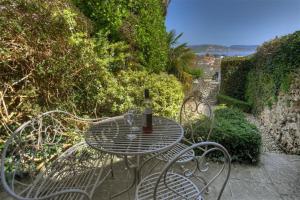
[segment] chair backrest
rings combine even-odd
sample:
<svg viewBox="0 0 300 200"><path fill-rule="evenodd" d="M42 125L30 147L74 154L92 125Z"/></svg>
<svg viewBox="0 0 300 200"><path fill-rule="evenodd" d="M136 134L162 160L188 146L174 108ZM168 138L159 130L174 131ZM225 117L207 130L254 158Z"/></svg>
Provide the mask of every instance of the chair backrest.
<svg viewBox="0 0 300 200"><path fill-rule="evenodd" d="M176 155L176 157L166 164L159 176L159 177L156 183L153 195L154 200L156 200L158 191L158 187L163 180L163 184L177 195L183 199L193 199L198 200L200 195L203 197L204 192L207 191L209 186L224 172L225 178L222 184L217 197L218 200L220 199L226 186L229 179L231 168L231 158L227 150L221 145L217 143L213 142L200 142L202 143L197 143L187 148L180 153ZM167 175L176 168L176 161L182 158L186 152L191 151L189 150L194 150L196 153L193 160L192 165L188 166L188 169L184 172L184 176L194 181L195 185L199 186L199 193L196 197L188 198L172 189L172 181L168 181ZM220 158L223 158L219 164L220 165L216 171L212 174L208 180L204 180L203 177L204 173L208 173L210 169L208 156L212 154L216 155Z"/></svg>
<svg viewBox="0 0 300 200"><path fill-rule="evenodd" d="M1 170L1 181L4 188L8 193L18 199L28 198L28 190L36 180L37 177L47 175L49 167L53 162L57 162L57 157L66 156L66 152L70 154L67 150L74 145L80 143L83 139L85 132L90 126L92 124L100 121L103 119L88 119L80 118L67 112L55 110L57 111L50 111L37 116L21 125L11 136L6 142L2 153ZM86 152L83 152L86 157Z"/></svg>
<svg viewBox="0 0 300 200"><path fill-rule="evenodd" d="M201 91L194 91L184 99L180 111L179 119L181 123L185 130L185 138L190 142L194 143L202 141L208 141L212 131L214 118L213 111L211 105L203 97ZM203 133L203 126L206 127L206 133Z"/></svg>

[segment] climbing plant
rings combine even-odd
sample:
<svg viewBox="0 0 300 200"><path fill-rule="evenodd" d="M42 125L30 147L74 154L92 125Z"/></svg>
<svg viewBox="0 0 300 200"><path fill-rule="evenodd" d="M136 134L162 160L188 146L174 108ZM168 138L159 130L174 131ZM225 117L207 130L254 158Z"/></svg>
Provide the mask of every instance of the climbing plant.
<svg viewBox="0 0 300 200"><path fill-rule="evenodd" d="M272 40L263 44L258 50L253 59L254 67L250 72L248 76L246 91L246 97L247 101L253 105L254 111L256 113L260 112L264 106L270 106L276 101L278 96L280 92L287 92L289 88L295 73L300 69L300 31L296 31L295 33L291 34L278 38Z"/></svg>
<svg viewBox="0 0 300 200"><path fill-rule="evenodd" d="M247 75L250 70L253 66L253 64L250 57L229 57L227 58L222 59L221 64L221 71L222 75L220 92L225 95L241 100L245 100L245 93L247 81Z"/></svg>

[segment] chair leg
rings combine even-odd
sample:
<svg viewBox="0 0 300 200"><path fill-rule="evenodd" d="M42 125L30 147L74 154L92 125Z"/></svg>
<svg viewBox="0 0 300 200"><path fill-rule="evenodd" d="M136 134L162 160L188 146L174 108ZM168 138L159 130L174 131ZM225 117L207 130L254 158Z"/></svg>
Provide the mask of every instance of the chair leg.
<svg viewBox="0 0 300 200"><path fill-rule="evenodd" d="M111 176L113 179L114 177L113 165L113 161L114 157L112 154L110 162Z"/></svg>

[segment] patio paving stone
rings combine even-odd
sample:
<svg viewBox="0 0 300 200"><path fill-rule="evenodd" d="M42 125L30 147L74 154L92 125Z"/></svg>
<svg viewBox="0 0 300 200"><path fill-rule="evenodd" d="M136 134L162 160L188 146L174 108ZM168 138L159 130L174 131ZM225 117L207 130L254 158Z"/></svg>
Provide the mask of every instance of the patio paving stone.
<svg viewBox="0 0 300 200"><path fill-rule="evenodd" d="M232 168L231 175L222 197L222 200L300 200L300 156L271 153L263 153L259 164L255 166L251 165L239 164L233 163ZM110 177L106 180L105 184L96 189L93 200L108 199L111 194L123 190L129 183L132 178L129 172L125 168L124 163L119 161L114 164L115 178ZM225 177L219 177L216 181L210 188L210 194L204 196L206 200L216 199L217 191L220 187L224 178ZM134 190L130 190L132 191L114 199L117 200L123 200L127 199L132 200L134 199ZM10 200L13 199L7 196L5 192L0 192L0 200ZM210 170L212 169L208 176L220 165L216 163L212 163ZM159 165L158 169L163 167L163 165Z"/></svg>
<svg viewBox="0 0 300 200"><path fill-rule="evenodd" d="M223 200L255 200L259 199L264 200L300 200L300 156L271 153L263 153L259 164L255 166L253 165L238 164L234 163L232 166L231 176L228 184L226 187L222 197ZM221 186L223 177L217 179L215 183L210 188L210 194L205 196L206 200L216 199L217 194L216 192ZM125 173L123 173L123 178L119 178L121 183L116 183L110 180L112 185L106 187L117 190L127 181L124 179ZM134 199L133 190L128 196L128 194L115 199ZM216 168L219 164L213 163L210 168L212 169ZM101 193L96 193L99 195L95 195L94 200L99 199ZM120 167L119 170L123 170Z"/></svg>

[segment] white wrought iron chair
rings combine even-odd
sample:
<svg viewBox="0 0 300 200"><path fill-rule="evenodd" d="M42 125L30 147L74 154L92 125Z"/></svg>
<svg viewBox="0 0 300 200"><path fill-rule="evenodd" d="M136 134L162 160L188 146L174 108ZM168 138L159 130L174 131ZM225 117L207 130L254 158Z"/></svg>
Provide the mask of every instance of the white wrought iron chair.
<svg viewBox="0 0 300 200"><path fill-rule="evenodd" d="M83 119L63 111L49 111L31 119L20 126L11 136L6 142L2 155L1 170L1 180L3 188L12 196L16 199L22 200L63 199L91 199L95 189L106 179L111 172L112 163L108 162L113 159L111 156L92 149L84 142L83 138L85 133L92 124L101 123L101 119Z"/></svg>
<svg viewBox="0 0 300 200"><path fill-rule="evenodd" d="M151 167L150 173L159 163L161 161L167 162L174 159L174 157L182 151L187 148L191 145L198 142L208 141L210 137L213 127L214 115L211 107L209 103L202 97L201 93L197 91L186 97L182 104L180 111L179 118L180 123L184 128L185 133L182 141L174 146L169 150L165 152L153 154L144 161L143 166L147 164L148 162L154 158L159 161ZM176 161L179 164L183 164L193 159L195 153L193 149L188 150L181 158ZM203 125L202 122L207 126L208 132L206 133L199 133L199 128Z"/></svg>
<svg viewBox="0 0 300 200"><path fill-rule="evenodd" d="M213 142L203 142L201 143L197 143L183 150L167 163L161 172L151 174L142 179L142 180L137 187L135 196L136 200L164 200L162 199L171 200L179 199L192 200L202 200L208 187L215 182L220 175L224 175L225 178L218 193L216 196L218 200L220 199L222 195L229 178L231 169L231 159L226 149L220 144ZM198 152L199 156L195 155L190 163L189 170L187 170L183 173L177 173L174 164L180 160L185 154L192 150ZM216 154L224 158L216 171L210 176L209 181L205 182L202 181L202 176L210 170L209 161L209 155Z"/></svg>

